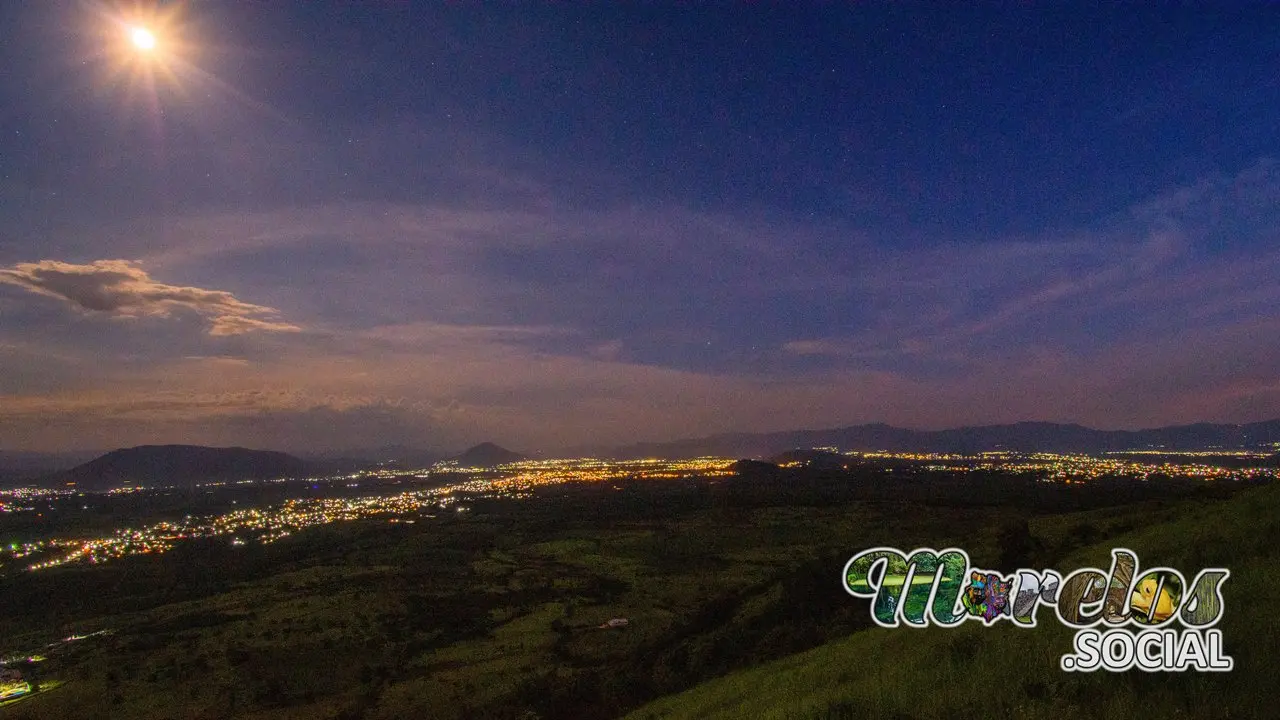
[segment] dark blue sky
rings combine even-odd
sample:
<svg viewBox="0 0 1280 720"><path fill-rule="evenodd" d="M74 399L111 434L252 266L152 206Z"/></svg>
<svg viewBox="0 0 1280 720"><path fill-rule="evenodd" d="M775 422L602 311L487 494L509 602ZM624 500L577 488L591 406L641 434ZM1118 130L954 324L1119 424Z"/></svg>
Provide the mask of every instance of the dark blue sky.
<svg viewBox="0 0 1280 720"><path fill-rule="evenodd" d="M51 449L179 440L303 448L402 442L443 448L489 438L529 450L715 432L884 421L919 427L1043 418L1117 428L1202 420L1245 421L1280 415L1280 166L1280 8L1265 4L995 5L888 3L595 7L541 4L277 3L47 3L10 3L0 9L0 399L0 448ZM127 43L129 25L153 28L158 49L144 54Z"/></svg>

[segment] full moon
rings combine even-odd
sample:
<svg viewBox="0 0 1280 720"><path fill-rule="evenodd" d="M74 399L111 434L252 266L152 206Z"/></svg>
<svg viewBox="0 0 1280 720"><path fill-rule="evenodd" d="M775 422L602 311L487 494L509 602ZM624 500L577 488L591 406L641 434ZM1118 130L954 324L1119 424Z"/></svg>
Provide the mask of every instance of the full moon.
<svg viewBox="0 0 1280 720"><path fill-rule="evenodd" d="M157 43L156 38L152 32L145 28L141 27L135 27L130 30L130 38L135 47L144 51L149 51L154 49Z"/></svg>

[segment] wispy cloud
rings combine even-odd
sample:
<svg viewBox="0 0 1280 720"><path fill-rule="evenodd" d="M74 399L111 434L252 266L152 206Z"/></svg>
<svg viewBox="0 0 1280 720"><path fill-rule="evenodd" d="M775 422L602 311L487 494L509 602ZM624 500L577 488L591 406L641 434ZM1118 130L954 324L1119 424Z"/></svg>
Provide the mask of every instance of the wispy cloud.
<svg viewBox="0 0 1280 720"><path fill-rule="evenodd" d="M851 280L865 296L864 323L831 333L800 335L778 345L785 355L861 361L881 357L930 357L947 362L954 356L962 368L1014 353L1023 346L1102 355L1134 336L1149 342L1190 342L1225 327L1274 318L1280 291L1267 278L1275 277L1280 258L1273 245L1256 239L1274 237L1280 225L1272 200L1280 197L1280 176L1274 163L1263 160L1231 177L1215 175L1184 188L1174 189L1104 219L1088 230L976 243L940 243L932 247L904 248L888 254Z"/></svg>
<svg viewBox="0 0 1280 720"><path fill-rule="evenodd" d="M57 299L86 313L118 317L186 315L204 318L206 333L172 339L139 329L45 327L42 306L4 327L4 342L32 349L0 351L0 434L27 448L180 441L296 447L403 443L450 447L490 438L531 449L754 429L767 430L875 421L922 427L1037 419L1126 427L1206 420L1242 421L1275 415L1280 354L1275 283L1280 254L1266 244L1215 245L1227 228L1256 239L1280 227L1262 199L1280 182L1274 172L1251 172L1117 213L1085 228L975 242L932 238L906 242L811 224L717 215L664 206L498 210L365 203L283 208L251 214L170 218L165 236L118 230L133 243L115 246L140 261L103 260L82 265L50 261L0 268L0 282ZM236 290L229 292L162 284L148 273ZM271 308L285 308L308 332L261 332L296 328ZM6 317L21 295L0 293Z"/></svg>
<svg viewBox="0 0 1280 720"><path fill-rule="evenodd" d="M33 263L20 263L0 270L0 282L20 287L37 294L58 299L81 311L119 318L168 317L178 310L192 311L209 319L209 334L216 336L239 335L252 332L290 332L300 330L298 326L280 321L276 309L241 301L230 292L165 284L155 280L137 264L124 260L100 260L85 264L73 264L51 259Z"/></svg>

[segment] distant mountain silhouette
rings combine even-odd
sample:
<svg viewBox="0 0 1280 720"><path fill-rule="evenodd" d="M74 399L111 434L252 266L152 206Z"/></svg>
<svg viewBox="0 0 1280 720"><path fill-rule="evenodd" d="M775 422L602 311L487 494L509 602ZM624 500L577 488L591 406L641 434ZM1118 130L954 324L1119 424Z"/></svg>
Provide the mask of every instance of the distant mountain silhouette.
<svg viewBox="0 0 1280 720"><path fill-rule="evenodd" d="M794 448L836 447L845 450L875 451L974 452L997 450L1059 452L1097 452L1143 449L1189 450L1274 448L1280 444L1280 419L1247 424L1198 424L1129 431L1096 430L1076 424L1037 422L965 427L935 431L923 431L899 428L884 424L871 424L823 430L806 430L766 433L738 433L657 443L642 443L620 448L608 454L622 458L654 457L677 458L710 455L733 457L770 458Z"/></svg>
<svg viewBox="0 0 1280 720"><path fill-rule="evenodd" d="M526 456L506 449L490 442L485 442L470 448L461 454L451 459L457 462L460 467L489 467L524 460Z"/></svg>
<svg viewBox="0 0 1280 720"><path fill-rule="evenodd" d="M144 446L116 450L64 472L46 477L46 483L75 483L78 489L101 490L124 486L188 486L209 482L306 476L309 465L297 458L281 452L182 445Z"/></svg>

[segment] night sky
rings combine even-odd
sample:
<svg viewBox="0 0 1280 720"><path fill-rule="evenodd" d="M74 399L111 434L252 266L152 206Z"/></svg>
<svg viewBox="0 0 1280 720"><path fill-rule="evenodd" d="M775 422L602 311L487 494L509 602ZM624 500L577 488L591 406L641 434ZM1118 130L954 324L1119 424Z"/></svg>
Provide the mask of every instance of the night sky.
<svg viewBox="0 0 1280 720"><path fill-rule="evenodd" d="M1280 5L1226 3L1085 8L1035 3L962 9L960 3L647 5L350 2L113 4L51 1L0 4L0 450L71 450L173 442L310 450L407 445L451 450L486 439L529 452L724 432L829 427L880 421L921 429L1036 419L1126 428L1204 421L1247 422L1280 415ZM157 45L148 51L131 43L130 26L149 27Z"/></svg>

